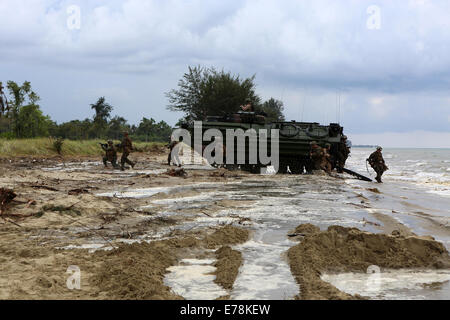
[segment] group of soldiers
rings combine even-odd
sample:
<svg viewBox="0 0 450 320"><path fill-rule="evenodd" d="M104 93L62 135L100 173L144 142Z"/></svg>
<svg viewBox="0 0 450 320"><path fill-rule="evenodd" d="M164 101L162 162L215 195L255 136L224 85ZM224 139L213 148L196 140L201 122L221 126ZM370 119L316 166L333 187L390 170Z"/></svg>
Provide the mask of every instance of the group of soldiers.
<svg viewBox="0 0 450 320"><path fill-rule="evenodd" d="M312 162L313 170L322 170L331 175L332 170L336 168L337 172L342 173L347 159L350 153L350 149L347 144L347 137L343 136L340 144L338 144L336 152L331 152L331 144L327 143L324 148L319 146L316 141L311 142L311 146L310 157ZM377 175L375 179L378 183L382 183L381 178L384 172L388 170L383 157L381 147L377 147L376 151L371 154L366 160L374 170ZM333 156L334 153L337 156Z"/></svg>
<svg viewBox="0 0 450 320"><path fill-rule="evenodd" d="M310 156L313 170L322 170L330 174L335 167L338 173L342 173L347 159L350 153L350 149L347 142L347 137L343 136L340 143L336 146L336 152L332 152L331 148L331 144L327 143L324 147L320 147L316 141L311 142ZM122 142L115 146L111 140L106 144L101 144L102 149L106 152L103 158L103 162L106 168L109 161L114 168L118 169L117 158L117 148L122 148L122 153L120 167L121 170L125 170L125 164L129 164L133 169L136 164L127 158L133 149L133 144L127 132L124 132ZM377 183L382 183L381 177L388 168L385 163L382 153L382 147L377 147L376 151L372 153L366 161L368 162L377 174L376 179ZM168 156L167 165L171 165L173 153L178 154L178 150L175 152L172 151L179 145L182 140L178 141L173 141L166 146L170 149ZM181 162L176 155L175 165L181 166Z"/></svg>
<svg viewBox="0 0 450 320"><path fill-rule="evenodd" d="M103 158L103 162L106 168L109 160L113 166L116 170L117 169L125 170L125 164L129 164L133 169L137 162L133 162L127 158L133 150L133 145L131 140L129 137L128 132L123 132L123 138L121 143L115 146L113 141L108 141L107 144L101 144L102 149L106 152ZM120 167L117 163L117 148L122 149L122 153Z"/></svg>
<svg viewBox="0 0 450 320"><path fill-rule="evenodd" d="M342 173L345 166L345 163L350 153L350 149L347 144L347 137L343 136L340 143L338 144L336 152L332 152L331 148L331 144L327 143L324 148L320 147L316 141L310 142L311 146L310 157L312 162L313 170L322 170L329 174L335 168L340 173Z"/></svg>

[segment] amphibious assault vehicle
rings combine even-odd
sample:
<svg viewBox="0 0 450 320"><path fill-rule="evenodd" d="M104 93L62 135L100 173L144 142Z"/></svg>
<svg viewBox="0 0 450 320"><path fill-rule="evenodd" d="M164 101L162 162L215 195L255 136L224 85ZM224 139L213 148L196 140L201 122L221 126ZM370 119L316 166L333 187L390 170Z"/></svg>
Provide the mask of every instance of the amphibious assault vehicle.
<svg viewBox="0 0 450 320"><path fill-rule="evenodd" d="M240 112L235 114L223 116L209 116L206 120L202 122L202 141L203 149L212 142L204 140L204 132L210 129L218 129L222 133L225 153L230 151L228 147L230 143L226 138L228 129L236 130L241 129L245 131L252 128L256 131L258 141L260 136L258 134L261 129L266 129L268 133L268 144L267 148L269 155L271 148L271 140L270 129L279 129L279 173L286 173L290 171L291 173L298 174L311 171L313 167L310 158L311 142L315 141L320 147L325 147L327 143L331 145L331 159L335 168L338 156L339 144L347 142L344 139L343 128L339 124L333 123L326 125L321 125L317 123L290 121L292 122L277 122L267 123L264 117L251 112ZM249 161L249 137L246 138L245 149L237 147L236 139L233 147L235 155L233 159L237 159L237 153L245 153L245 163L238 163L228 164L224 162L223 166L228 169L234 169L239 167L243 170L259 173L261 168L266 166L260 162L259 153L259 140L256 144L258 147L258 158L256 164ZM190 131L192 139L191 146L194 146L194 124L182 126ZM211 163L214 167L217 163Z"/></svg>

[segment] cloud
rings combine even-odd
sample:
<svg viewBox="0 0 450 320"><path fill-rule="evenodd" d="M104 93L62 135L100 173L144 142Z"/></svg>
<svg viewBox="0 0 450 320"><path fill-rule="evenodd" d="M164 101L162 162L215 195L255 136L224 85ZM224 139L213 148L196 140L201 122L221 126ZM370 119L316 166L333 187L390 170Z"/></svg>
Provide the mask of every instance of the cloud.
<svg viewBox="0 0 450 320"><path fill-rule="evenodd" d="M100 96L107 95L118 112L135 122L145 115L163 118L174 124L179 115L164 110L167 103L164 93L173 88L188 66L198 64L218 67L246 76L256 74L257 90L264 98L274 97L285 101L287 118L322 122L341 121L349 132L364 134L380 132L407 132L417 130L449 132L446 116L450 107L449 87L450 81L450 3L444 0L428 1L349 0L344 2L328 0L307 1L289 0L279 2L268 0L223 1L181 0L156 1L122 0L1 0L0 5L0 49L2 77L18 81L31 80L43 99L43 109L58 121L90 115L87 105ZM381 29L373 30L367 28L367 8L375 3L380 9ZM70 30L67 26L69 5L78 5L81 10L81 30Z"/></svg>
<svg viewBox="0 0 450 320"><path fill-rule="evenodd" d="M180 63L184 64L199 60L243 65L252 70L260 70L280 79L312 85L350 87L375 86L388 91L413 90L418 87L444 87L449 81L450 57L447 44L450 39L449 5L446 1L428 2L403 2L379 1L383 26L380 30L369 30L366 26L368 1L354 1L350 3L327 1L304 2L291 0L282 3L266 0L228 1L148 1L132 0L107 2L103 1L56 1L34 0L30 6L28 0L2 1L1 11L6 13L0 24L2 40L10 46L2 46L1 52L12 58L27 58L38 55L40 59L73 66L98 67L121 72L150 72L159 64ZM68 17L66 9L73 2L80 3L82 24L80 31L68 30L66 21ZM15 46L28 47L34 51L25 50L18 55Z"/></svg>

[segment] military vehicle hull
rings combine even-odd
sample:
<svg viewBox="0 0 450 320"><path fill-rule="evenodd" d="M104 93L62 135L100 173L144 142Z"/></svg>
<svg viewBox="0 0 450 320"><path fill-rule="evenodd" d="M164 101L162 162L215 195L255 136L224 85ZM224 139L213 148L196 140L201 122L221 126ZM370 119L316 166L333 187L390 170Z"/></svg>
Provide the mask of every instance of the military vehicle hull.
<svg viewBox="0 0 450 320"><path fill-rule="evenodd" d="M250 129L254 129L257 134L256 146L260 147L259 140L259 131L264 128L268 133L268 144L267 149L270 153L272 143L270 133L273 128L279 131L279 173L285 173L289 172L298 174L312 171L313 166L310 159L311 142L315 141L319 146L324 147L327 143L331 145L331 158L334 168L336 165L337 153L343 137L343 129L339 124L321 125L319 123L299 122L283 122L265 123L264 120L254 115L242 113L238 116L234 115L230 117L208 117L207 120L202 122L202 138L204 132L210 129L218 129L222 134L225 153L230 151L229 146L231 141L227 141L227 130L235 130L242 129L244 132ZM256 163L250 163L249 158L249 140L247 139L244 147L238 148L235 139L234 146L234 163L226 163L225 158L223 166L229 169L234 169L239 167L244 170L257 173L265 165L260 162L258 149L258 159ZM236 162L239 153L245 155L245 160L242 164ZM194 144L194 126L187 127L191 133L192 139L192 147ZM203 149L212 142L202 140ZM217 166L216 162L210 165Z"/></svg>

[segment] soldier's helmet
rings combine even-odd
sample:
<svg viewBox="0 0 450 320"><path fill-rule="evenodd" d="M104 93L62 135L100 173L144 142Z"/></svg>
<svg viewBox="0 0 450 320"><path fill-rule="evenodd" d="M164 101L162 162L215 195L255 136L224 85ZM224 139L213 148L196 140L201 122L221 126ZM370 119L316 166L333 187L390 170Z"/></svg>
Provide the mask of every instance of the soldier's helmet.
<svg viewBox="0 0 450 320"><path fill-rule="evenodd" d="M245 100L245 104L252 104L252 100L248 98Z"/></svg>
<svg viewBox="0 0 450 320"><path fill-rule="evenodd" d="M113 141L111 140L110 139L107 143L109 144L107 145L113 145Z"/></svg>
<svg viewBox="0 0 450 320"><path fill-rule="evenodd" d="M345 140L349 139L348 138L345 134L342 138Z"/></svg>
<svg viewBox="0 0 450 320"><path fill-rule="evenodd" d="M331 144L330 143L326 143L325 146L326 147L331 147Z"/></svg>
<svg viewBox="0 0 450 320"><path fill-rule="evenodd" d="M316 145L317 145L317 142L315 141L311 141L310 144L311 146Z"/></svg>
<svg viewBox="0 0 450 320"><path fill-rule="evenodd" d="M377 146L376 150L380 150L381 152L382 148L381 146Z"/></svg>

